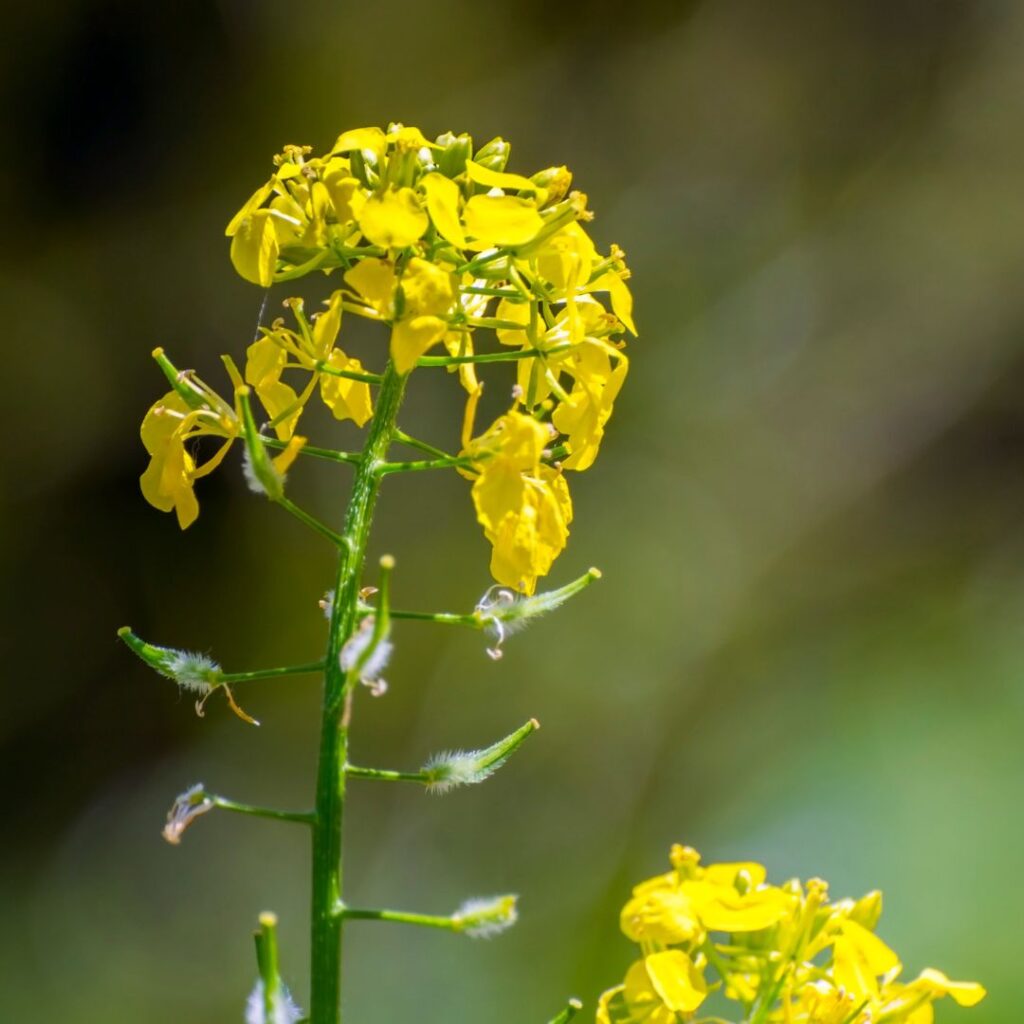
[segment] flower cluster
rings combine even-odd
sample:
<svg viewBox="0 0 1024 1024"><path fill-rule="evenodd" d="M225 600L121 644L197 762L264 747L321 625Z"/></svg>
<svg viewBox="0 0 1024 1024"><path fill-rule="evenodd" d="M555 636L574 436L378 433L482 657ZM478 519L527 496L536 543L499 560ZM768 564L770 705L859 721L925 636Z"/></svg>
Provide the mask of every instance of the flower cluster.
<svg viewBox="0 0 1024 1024"><path fill-rule="evenodd" d="M937 970L927 969L913 980L900 980L902 965L896 955L874 932L881 910L881 893L829 903L827 883L816 879L767 885L765 867L755 863L730 863L702 866L696 850L676 845L671 852L672 871L639 884L620 915L623 933L641 947L641 958L629 968L623 984L604 993L597 1012L598 1024L663 1024L690 1020L713 990L742 1006L742 1020L757 1024L932 1024L932 1002L947 995L962 1006L973 1006L985 996L985 988L974 982L953 982Z"/></svg>
<svg viewBox="0 0 1024 1024"><path fill-rule="evenodd" d="M279 444L292 439L306 403L317 393L337 419L364 425L373 414L372 388L382 380L337 345L344 315L356 315L388 326L390 363L399 375L428 364L455 370L468 395L461 455L452 459L473 482L472 496L478 520L493 547L492 572L498 583L529 595L566 544L573 511L564 471L583 471L592 464L628 368L623 335L635 332L624 255L615 245L602 256L582 225L590 218L585 194L570 190L572 176L565 167L549 167L528 177L505 170L511 147L498 138L475 150L470 136L447 133L431 141L417 128L394 126L346 131L322 158L306 147L288 146L274 160L274 172L227 225L233 264L242 277L265 288L316 271L340 274L340 285L318 315L307 316L300 299L286 300L295 325L276 320L249 346L243 377L226 358L235 391L245 383L257 394ZM218 465L241 430L238 402L226 402L190 374L174 373L172 391L152 407L143 426L143 439L152 460L142 479L145 498L164 511L175 510L184 529L199 513L192 483ZM510 409L478 435L472 424L482 389L477 367L490 362L512 362L517 368ZM221 440L220 448L200 465L191 442L208 434ZM488 352L478 339L481 327L495 341Z"/></svg>

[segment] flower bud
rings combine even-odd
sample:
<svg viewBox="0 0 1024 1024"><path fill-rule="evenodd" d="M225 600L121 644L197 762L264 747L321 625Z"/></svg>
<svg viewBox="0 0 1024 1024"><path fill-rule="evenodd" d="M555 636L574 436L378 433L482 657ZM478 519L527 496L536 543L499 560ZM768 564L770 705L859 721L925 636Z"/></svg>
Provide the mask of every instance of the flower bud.
<svg viewBox="0 0 1024 1024"><path fill-rule="evenodd" d="M504 895L493 897L467 900L452 916L454 930L473 938L491 938L510 928L517 921L517 895Z"/></svg>
<svg viewBox="0 0 1024 1024"><path fill-rule="evenodd" d="M475 162L493 171L501 172L505 170L510 154L511 146L500 137L496 137L481 147L473 158Z"/></svg>
<svg viewBox="0 0 1024 1024"><path fill-rule="evenodd" d="M878 889L868 893L856 901L849 915L850 919L870 930L874 930L882 913L883 905L883 894Z"/></svg>
<svg viewBox="0 0 1024 1024"><path fill-rule="evenodd" d="M437 138L438 145L444 148L435 156L438 169L441 173L450 178L454 178L463 173L466 167L466 162L472 154L472 137L464 133L456 136L449 131Z"/></svg>
<svg viewBox="0 0 1024 1024"><path fill-rule="evenodd" d="M572 182L572 174L565 165L544 169L531 176L531 181L541 187L546 193L543 206L553 205L563 199L568 192Z"/></svg>

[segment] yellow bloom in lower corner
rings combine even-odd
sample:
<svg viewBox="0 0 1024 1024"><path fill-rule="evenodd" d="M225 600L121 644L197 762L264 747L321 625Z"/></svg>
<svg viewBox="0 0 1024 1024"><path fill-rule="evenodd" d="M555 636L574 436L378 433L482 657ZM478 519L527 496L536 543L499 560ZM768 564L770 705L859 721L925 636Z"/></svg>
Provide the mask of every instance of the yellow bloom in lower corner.
<svg viewBox="0 0 1024 1024"><path fill-rule="evenodd" d="M627 972L623 985L604 993L599 1003L597 1014L597 1024L675 1024L699 1008L707 996L707 987L701 971L687 954L679 950L668 950L651 954L633 964Z"/></svg>
<svg viewBox="0 0 1024 1024"><path fill-rule="evenodd" d="M526 594L533 594L538 577L546 574L567 543L572 507L568 488L561 473L541 462L542 454L551 440L550 428L524 414L510 411L467 447L466 454L479 458L472 494L478 520L493 547L491 572L498 582Z"/></svg>

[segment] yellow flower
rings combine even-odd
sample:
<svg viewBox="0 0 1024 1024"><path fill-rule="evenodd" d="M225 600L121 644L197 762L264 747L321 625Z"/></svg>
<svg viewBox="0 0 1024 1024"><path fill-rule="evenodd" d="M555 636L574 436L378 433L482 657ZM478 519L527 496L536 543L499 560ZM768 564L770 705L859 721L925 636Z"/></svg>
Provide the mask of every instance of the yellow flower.
<svg viewBox="0 0 1024 1024"><path fill-rule="evenodd" d="M140 436L151 460L139 481L145 499L158 510L175 512L181 529L186 529L198 517L198 503L194 493L194 481L212 471L222 462L233 442L241 434L237 412L199 379L188 373L178 374L158 348L153 354L167 374L176 380L177 387L165 395L149 409L141 425ZM221 439L221 446L200 466L188 449L189 441L206 436Z"/></svg>
<svg viewBox="0 0 1024 1024"><path fill-rule="evenodd" d="M390 347L391 357L398 372L405 373L411 370L422 355L434 345L440 343L448 330L448 316L456 299L457 289L454 274L422 258L414 257L408 261L401 279L401 289L403 304L402 316L393 324Z"/></svg>
<svg viewBox="0 0 1024 1024"><path fill-rule="evenodd" d="M327 308L311 321L306 318L301 300L291 299L286 303L295 315L298 331L285 327L281 320L263 331L263 336L248 347L244 379L257 393L280 440L287 440L292 437L305 405L319 384L322 399L338 420L351 419L362 427L373 413L368 382L339 376L343 373L364 374L360 360L348 356L335 345L341 327L343 295L339 289L327 301ZM293 369L310 374L301 393L280 379L283 373Z"/></svg>
<svg viewBox="0 0 1024 1024"><path fill-rule="evenodd" d="M481 436L470 443L464 453L475 459L478 475L473 485L472 494L478 520L492 546L491 573L498 582L527 594L533 593L538 577L545 575L566 544L572 515L571 500L563 476L540 460L551 439L550 429L529 416L513 411L501 417Z"/></svg>
<svg viewBox="0 0 1024 1024"><path fill-rule="evenodd" d="M598 1004L597 1024L676 1024L681 1019L679 1014L692 1014L706 999L707 987L701 972L688 955L678 949L650 954L630 967L622 985L605 993Z"/></svg>
<svg viewBox="0 0 1024 1024"><path fill-rule="evenodd" d="M674 870L639 884L623 910L620 924L627 937L640 944L646 957L631 967L624 984L605 992L598 1009L598 1024L675 1021L687 1000L696 1000L706 989L703 974L705 958L718 975L725 998L744 1004L743 1019L782 1024L933 1024L932 1002L947 995L962 1006L973 1006L986 996L985 989L975 982L954 982L941 972L929 968L909 984L898 980L901 966L897 955L873 932L881 910L881 894L874 891L861 899L829 902L827 883L813 878L804 885L793 879L780 887L768 885L763 865L748 862L701 865L699 855L689 847L674 846L670 857Z"/></svg>

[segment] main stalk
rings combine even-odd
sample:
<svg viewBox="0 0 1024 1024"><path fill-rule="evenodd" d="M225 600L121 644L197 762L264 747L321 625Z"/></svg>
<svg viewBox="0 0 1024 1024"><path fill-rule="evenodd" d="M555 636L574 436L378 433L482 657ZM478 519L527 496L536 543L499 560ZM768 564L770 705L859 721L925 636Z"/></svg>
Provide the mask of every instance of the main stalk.
<svg viewBox="0 0 1024 1024"><path fill-rule="evenodd" d="M341 1017L341 964L343 919L339 911L342 894L342 831L345 795L348 730L344 712L348 698L346 674L340 667L340 653L356 624L358 598L368 539L381 479L380 466L386 461L407 379L397 374L389 363L382 380L373 417L356 473L343 531L343 543L338 566L325 663L325 680L318 767L315 822L313 835L311 951L311 1024L339 1024Z"/></svg>

